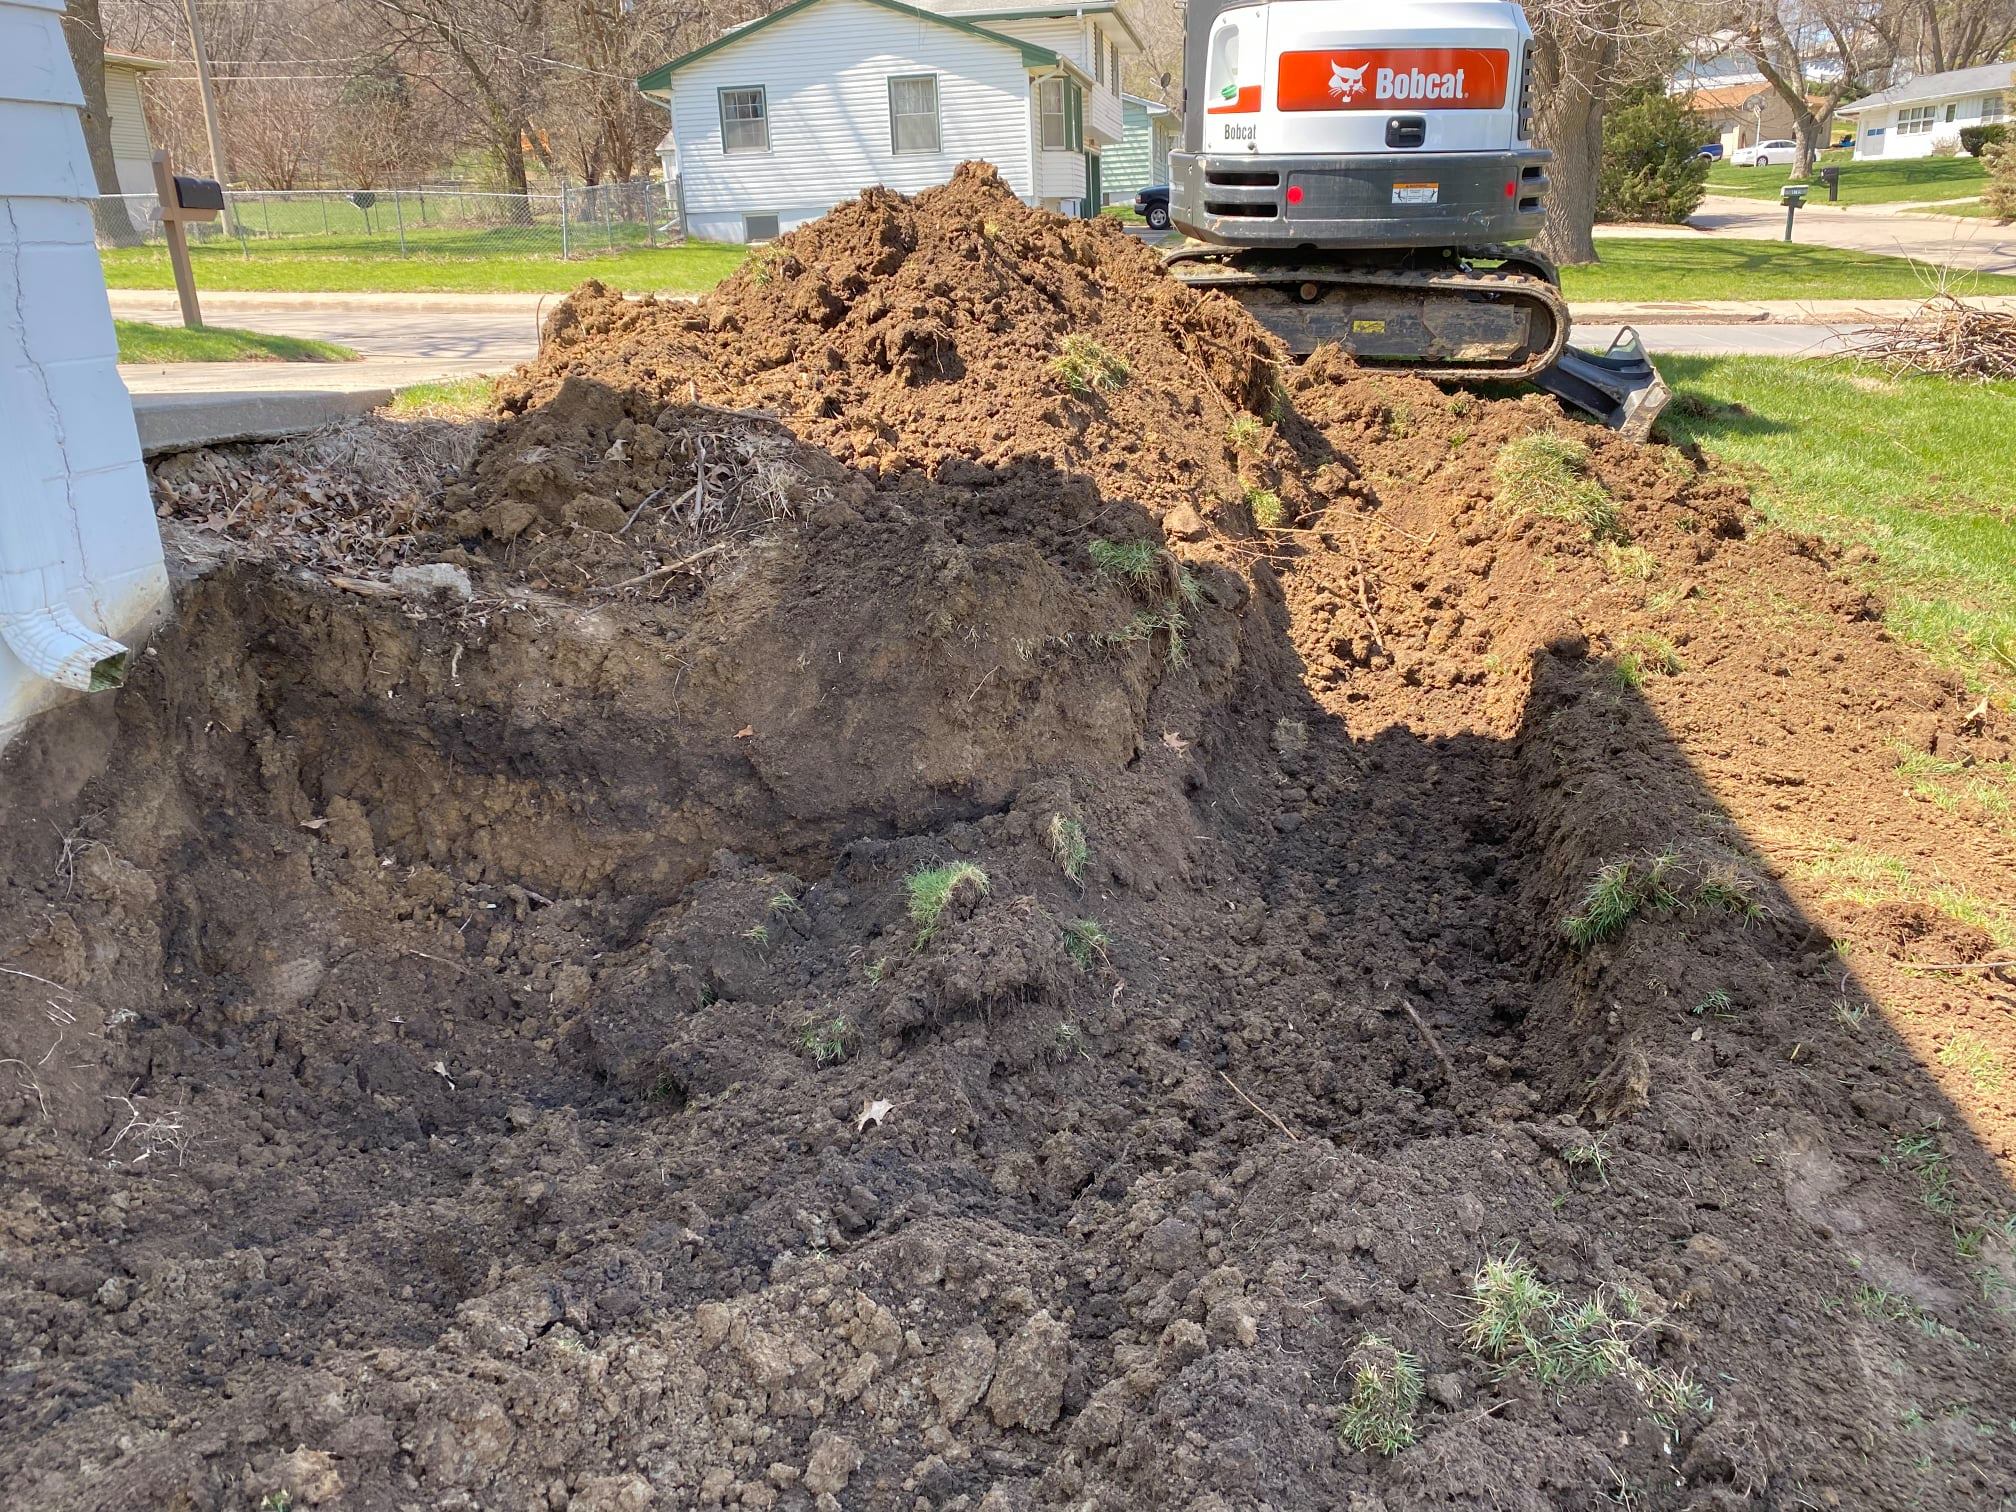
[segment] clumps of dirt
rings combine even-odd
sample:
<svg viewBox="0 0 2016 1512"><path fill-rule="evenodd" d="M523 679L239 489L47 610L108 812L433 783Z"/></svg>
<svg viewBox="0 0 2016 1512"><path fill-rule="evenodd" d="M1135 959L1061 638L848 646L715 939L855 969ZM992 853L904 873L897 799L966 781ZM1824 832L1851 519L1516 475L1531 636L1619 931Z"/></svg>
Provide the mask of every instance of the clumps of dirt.
<svg viewBox="0 0 2016 1512"><path fill-rule="evenodd" d="M987 164L965 163L946 184L909 199L877 188L765 248L698 304L627 298L590 282L551 317L539 357L498 389L504 411L517 414L548 402L568 380L599 382L634 407L694 400L772 411L838 460L871 473L917 470L949 480L1029 455L1039 439L1059 467L1086 474L1103 493L1148 502L1157 516L1180 501L1207 512L1238 497L1225 476L1222 433L1234 413L1266 410L1276 395L1281 361L1260 330L1228 301L1196 295L1167 278L1154 251L1109 219L1067 220L1022 205Z"/></svg>
<svg viewBox="0 0 2016 1512"><path fill-rule="evenodd" d="M8 750L0 794L1 1457L14 1499L44 1507L932 1508L932 1512L1418 1506L1493 1494L1507 1507L1992 1506L2010 1480L2011 1096L1996 974L1912 974L1880 886L1948 922L1917 944L1973 949L2016 882L1998 831L1899 797L1900 748L1957 770L2007 754L2005 718L1892 642L1851 565L1819 545L1757 530L1739 490L1689 457L1591 432L1542 399L1489 399L1320 359L1284 375L1234 307L1175 288L1121 232L1028 212L976 168L911 202L877 192L794 235L698 307L578 295L453 476L399 504L363 487L304 504L291 452L214 458L260 508L170 529L179 613L124 693L45 718ZM392 565L468 571L471 602L394 587ZM623 578L712 549L646 604ZM1605 927L1568 930L1610 877Z"/></svg>

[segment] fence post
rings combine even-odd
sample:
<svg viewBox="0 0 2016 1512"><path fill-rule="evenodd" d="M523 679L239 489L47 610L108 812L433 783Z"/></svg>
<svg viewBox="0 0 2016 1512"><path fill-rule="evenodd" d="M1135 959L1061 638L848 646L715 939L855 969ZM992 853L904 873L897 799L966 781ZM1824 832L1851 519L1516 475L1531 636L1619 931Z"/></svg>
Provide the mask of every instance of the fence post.
<svg viewBox="0 0 2016 1512"><path fill-rule="evenodd" d="M395 187L394 194L395 220L397 227L400 249L402 257L409 255L403 223L403 209L399 190Z"/></svg>
<svg viewBox="0 0 2016 1512"><path fill-rule="evenodd" d="M563 261L570 255L570 217L568 180L563 176L560 181L560 197L561 249Z"/></svg>
<svg viewBox="0 0 2016 1512"><path fill-rule="evenodd" d="M320 203L324 225L325 236L330 235L330 228L328 202L327 194L320 196Z"/></svg>

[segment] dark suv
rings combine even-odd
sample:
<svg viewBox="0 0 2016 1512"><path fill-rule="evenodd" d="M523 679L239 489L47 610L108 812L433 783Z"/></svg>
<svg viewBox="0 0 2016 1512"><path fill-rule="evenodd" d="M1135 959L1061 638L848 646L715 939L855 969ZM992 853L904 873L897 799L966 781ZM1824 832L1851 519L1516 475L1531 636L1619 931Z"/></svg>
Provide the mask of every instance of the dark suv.
<svg viewBox="0 0 2016 1512"><path fill-rule="evenodd" d="M1169 206L1170 190L1167 185L1142 188L1137 194L1134 201L1134 208L1154 230L1166 230L1170 224Z"/></svg>

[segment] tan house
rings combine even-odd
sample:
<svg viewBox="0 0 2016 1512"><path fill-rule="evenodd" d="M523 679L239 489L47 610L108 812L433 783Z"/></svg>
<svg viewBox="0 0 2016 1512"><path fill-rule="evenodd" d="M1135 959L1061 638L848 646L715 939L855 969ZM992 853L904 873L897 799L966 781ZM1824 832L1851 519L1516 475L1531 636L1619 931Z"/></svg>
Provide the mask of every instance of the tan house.
<svg viewBox="0 0 2016 1512"><path fill-rule="evenodd" d="M1726 156L1740 149L1763 141L1793 138L1795 121L1789 104L1768 83L1747 82L1696 90L1687 98L1691 108L1704 120L1703 142L1720 142Z"/></svg>
<svg viewBox="0 0 2016 1512"><path fill-rule="evenodd" d="M104 55L104 78L110 138L120 194L152 194L154 187L151 162L154 149L143 106L141 81L146 74L167 70L171 65L160 60L109 51Z"/></svg>

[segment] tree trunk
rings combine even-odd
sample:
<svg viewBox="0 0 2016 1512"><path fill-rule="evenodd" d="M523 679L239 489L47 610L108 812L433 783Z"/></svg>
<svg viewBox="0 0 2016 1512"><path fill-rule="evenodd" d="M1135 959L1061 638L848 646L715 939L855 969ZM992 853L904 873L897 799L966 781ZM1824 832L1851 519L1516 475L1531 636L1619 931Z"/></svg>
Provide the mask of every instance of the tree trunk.
<svg viewBox="0 0 2016 1512"><path fill-rule="evenodd" d="M98 0L69 0L62 22L73 64L84 96L82 119L85 138L100 195L114 195L120 192L110 134L110 118L104 78L104 40Z"/></svg>
<svg viewBox="0 0 2016 1512"><path fill-rule="evenodd" d="M1548 258L1563 266L1597 262L1593 231L1598 196L1604 98L1607 93L1611 45L1601 37L1556 39L1542 34L1536 36L1536 140L1555 154L1547 170L1551 186L1544 203L1544 224L1536 245Z"/></svg>

